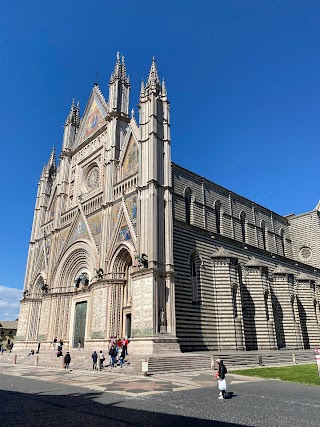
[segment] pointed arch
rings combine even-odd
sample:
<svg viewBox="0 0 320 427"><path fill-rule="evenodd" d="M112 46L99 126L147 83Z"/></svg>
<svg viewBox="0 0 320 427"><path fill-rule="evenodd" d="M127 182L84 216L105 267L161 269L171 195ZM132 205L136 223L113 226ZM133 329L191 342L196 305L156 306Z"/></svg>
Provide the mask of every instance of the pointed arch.
<svg viewBox="0 0 320 427"><path fill-rule="evenodd" d="M123 244L122 243L115 251L111 261L111 268L110 268L113 277L116 276L125 278L126 270L127 270L129 266L133 264L131 252L131 250L127 245Z"/></svg>
<svg viewBox="0 0 320 427"><path fill-rule="evenodd" d="M91 241L78 241L71 246L70 246L62 258L55 276L52 287L66 288L69 290L73 289L74 285L74 281L77 275L83 272L88 274L90 281L94 276L94 269L98 264L96 254Z"/></svg>

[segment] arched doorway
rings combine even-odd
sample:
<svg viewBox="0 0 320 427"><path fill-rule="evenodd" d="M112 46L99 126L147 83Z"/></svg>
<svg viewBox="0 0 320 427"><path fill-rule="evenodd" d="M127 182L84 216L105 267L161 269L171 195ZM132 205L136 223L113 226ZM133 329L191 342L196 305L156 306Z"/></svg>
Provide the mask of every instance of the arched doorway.
<svg viewBox="0 0 320 427"><path fill-rule="evenodd" d="M38 335L40 319L41 310L42 296L42 292L44 288L45 284L43 277L39 276L36 280L34 285L31 290L30 295L32 300L30 309L29 320L28 334L27 339L29 341L36 341L39 339Z"/></svg>
<svg viewBox="0 0 320 427"><path fill-rule="evenodd" d="M125 337L130 338L131 334L131 318L132 296L131 276L133 269L132 257L128 248L123 246L118 249L114 257L114 260L112 264L112 280L109 310L109 335L119 338Z"/></svg>
<svg viewBox="0 0 320 427"><path fill-rule="evenodd" d="M77 347L80 339L81 347L85 345L88 315L87 311L88 303L88 294L86 290L89 288L90 281L94 276L94 267L98 264L95 251L90 242L84 241L79 241L72 245L67 251L61 261L55 277L55 282L58 288L53 289L52 311L51 336L62 340L68 343L72 347Z"/></svg>

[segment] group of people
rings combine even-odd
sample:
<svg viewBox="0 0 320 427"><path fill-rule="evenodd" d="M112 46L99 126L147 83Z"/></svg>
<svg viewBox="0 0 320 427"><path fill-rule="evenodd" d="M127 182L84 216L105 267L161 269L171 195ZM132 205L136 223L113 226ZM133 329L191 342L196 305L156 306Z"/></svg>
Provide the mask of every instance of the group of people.
<svg viewBox="0 0 320 427"><path fill-rule="evenodd" d="M110 341L108 353L108 366L113 368L119 363L120 368L122 369L125 358L128 354L128 346L129 342L127 338L119 339L118 340L113 336ZM95 350L92 355L93 367L94 370L100 370L100 371L104 368L105 356L102 350L100 350L99 355Z"/></svg>
<svg viewBox="0 0 320 427"><path fill-rule="evenodd" d="M56 353L57 357L59 357L63 356L62 350L63 348L63 344L64 344L62 339L59 340L59 343L57 337L55 337L53 341L53 349L58 352Z"/></svg>

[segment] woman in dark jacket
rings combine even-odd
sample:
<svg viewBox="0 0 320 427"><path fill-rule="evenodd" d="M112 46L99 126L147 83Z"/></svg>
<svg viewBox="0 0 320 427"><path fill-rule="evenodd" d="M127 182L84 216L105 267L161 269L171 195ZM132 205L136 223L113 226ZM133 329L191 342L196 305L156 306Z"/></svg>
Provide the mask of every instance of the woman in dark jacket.
<svg viewBox="0 0 320 427"><path fill-rule="evenodd" d="M217 359L216 362L218 363L218 367L217 376L219 388L219 399L224 399L226 394L226 390L225 377L227 370L222 360L221 359ZM224 385L222 384L225 384L225 387L220 387Z"/></svg>
<svg viewBox="0 0 320 427"><path fill-rule="evenodd" d="M69 368L69 365L71 361L71 357L69 353L70 352L67 352L64 358L64 368L67 369Z"/></svg>

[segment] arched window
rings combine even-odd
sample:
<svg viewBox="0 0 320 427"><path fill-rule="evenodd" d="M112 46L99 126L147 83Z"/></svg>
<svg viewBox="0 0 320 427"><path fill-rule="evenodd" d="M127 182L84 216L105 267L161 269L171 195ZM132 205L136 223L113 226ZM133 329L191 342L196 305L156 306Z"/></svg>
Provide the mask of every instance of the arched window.
<svg viewBox="0 0 320 427"><path fill-rule="evenodd" d="M216 232L217 234L221 234L221 204L219 200L218 199L215 203L215 216L216 228Z"/></svg>
<svg viewBox="0 0 320 427"><path fill-rule="evenodd" d="M246 214L243 212L241 212L240 215L241 231L241 237L243 242L246 242Z"/></svg>
<svg viewBox="0 0 320 427"><path fill-rule="evenodd" d="M282 253L284 257L285 255L285 234L283 229L282 228L280 232L281 241Z"/></svg>
<svg viewBox="0 0 320 427"><path fill-rule="evenodd" d="M185 193L185 210L186 222L187 224L191 224L192 214L192 191L190 188L186 188Z"/></svg>
<svg viewBox="0 0 320 427"><path fill-rule="evenodd" d="M200 287L199 280L200 282L199 271L200 261L198 256L197 253L193 253L190 258L190 276L191 280L192 296L192 302L196 302L196 303L200 302Z"/></svg>
<svg viewBox="0 0 320 427"><path fill-rule="evenodd" d="M261 223L262 239L263 249L265 250L267 249L266 244L266 230L265 221L262 220Z"/></svg>

